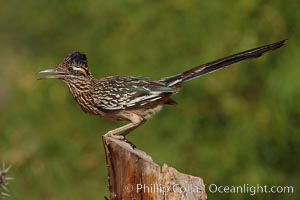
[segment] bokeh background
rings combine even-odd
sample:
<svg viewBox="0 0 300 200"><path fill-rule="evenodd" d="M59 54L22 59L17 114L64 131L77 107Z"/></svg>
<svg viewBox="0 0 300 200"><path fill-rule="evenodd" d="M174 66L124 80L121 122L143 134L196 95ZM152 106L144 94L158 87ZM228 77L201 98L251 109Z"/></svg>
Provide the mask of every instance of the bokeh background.
<svg viewBox="0 0 300 200"><path fill-rule="evenodd" d="M0 9L0 160L13 167L8 174L15 178L8 187L10 191L11 199L49 200L56 199L103 199L104 195L108 196L106 164L101 139L102 134L123 124L87 115L82 112L69 93L66 86L58 81L36 81L37 71L56 66L67 53L74 50L79 50L88 54L90 70L95 77L114 75L124 75L145 76L155 79L175 74L194 66L247 49L284 39L289 38L288 44L279 50L258 59L244 62L206 76L188 83L174 99L180 103L175 106L167 106L147 123L128 136L139 148L145 150L159 164L167 163L182 172L203 177L206 184L229 185L265 185L294 186L294 194L224 194L207 192L210 199L299 199L300 117L300 61L299 57L300 47L299 39L300 31L300 1L283 0L261 1L257 0L231 1L209 1L185 0L143 1L134 0L120 1L85 1L29 0L25 2L14 0L3 0Z"/></svg>

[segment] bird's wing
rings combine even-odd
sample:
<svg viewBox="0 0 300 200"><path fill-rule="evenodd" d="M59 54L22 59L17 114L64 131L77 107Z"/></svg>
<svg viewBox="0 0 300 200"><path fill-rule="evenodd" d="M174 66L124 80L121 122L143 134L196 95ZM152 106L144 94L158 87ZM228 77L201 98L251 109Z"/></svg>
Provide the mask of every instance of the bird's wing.
<svg viewBox="0 0 300 200"><path fill-rule="evenodd" d="M158 101L167 95L175 92L175 90L169 87L166 87L163 83L152 81L146 78L117 76L115 77L108 77L99 82L97 87L94 88L94 92L91 92L94 94L93 99L94 102L98 108L106 110L117 110L129 108L133 108L137 106L144 106L155 101Z"/></svg>

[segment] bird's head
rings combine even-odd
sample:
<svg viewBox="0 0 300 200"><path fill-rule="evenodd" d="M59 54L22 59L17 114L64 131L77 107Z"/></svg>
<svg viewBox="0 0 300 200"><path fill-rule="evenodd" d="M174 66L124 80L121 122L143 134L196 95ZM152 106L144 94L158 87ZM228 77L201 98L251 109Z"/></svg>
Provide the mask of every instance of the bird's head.
<svg viewBox="0 0 300 200"><path fill-rule="evenodd" d="M48 73L52 74L44 77L38 78L38 80L51 79L57 79L66 80L69 78L85 78L89 76L90 76L90 72L88 70L88 65L86 55L77 51L76 52L72 52L68 54L56 68L48 69L37 72L40 74Z"/></svg>

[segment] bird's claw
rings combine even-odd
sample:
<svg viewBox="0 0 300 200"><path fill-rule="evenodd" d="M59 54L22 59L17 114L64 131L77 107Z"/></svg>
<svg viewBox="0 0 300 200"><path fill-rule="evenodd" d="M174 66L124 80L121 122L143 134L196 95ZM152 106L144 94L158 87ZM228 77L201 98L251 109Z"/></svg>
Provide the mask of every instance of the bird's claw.
<svg viewBox="0 0 300 200"><path fill-rule="evenodd" d="M123 136L122 142L123 141L130 145L132 149L135 149L136 147L137 146L128 140Z"/></svg>
<svg viewBox="0 0 300 200"><path fill-rule="evenodd" d="M107 132L104 136L110 137L116 139L123 141L130 145L132 149L135 149L136 147L136 145L135 145L131 142L124 137L126 136L121 135L117 135L110 132Z"/></svg>

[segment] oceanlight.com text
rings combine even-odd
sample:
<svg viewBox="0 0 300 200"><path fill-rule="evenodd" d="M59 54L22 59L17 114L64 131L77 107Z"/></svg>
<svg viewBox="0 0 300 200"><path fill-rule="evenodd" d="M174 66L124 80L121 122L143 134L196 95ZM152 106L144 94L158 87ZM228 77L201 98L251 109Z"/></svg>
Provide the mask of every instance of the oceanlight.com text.
<svg viewBox="0 0 300 200"><path fill-rule="evenodd" d="M292 186L272 186L256 184L256 185L245 184L237 186L229 186L213 184L211 184L207 187L206 188L207 192L214 193L247 193L253 196L259 193L270 193L274 194L287 193L293 193L294 191L294 187Z"/></svg>

